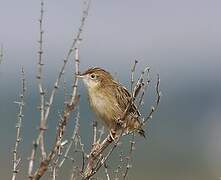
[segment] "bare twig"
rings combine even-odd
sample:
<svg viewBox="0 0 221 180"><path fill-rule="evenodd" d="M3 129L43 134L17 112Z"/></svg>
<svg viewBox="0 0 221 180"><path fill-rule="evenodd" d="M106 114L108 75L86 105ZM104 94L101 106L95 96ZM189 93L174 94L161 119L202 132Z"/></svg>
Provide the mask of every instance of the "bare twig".
<svg viewBox="0 0 221 180"><path fill-rule="evenodd" d="M34 162L36 155L36 151L40 143L41 155L43 160L44 159L46 158L46 153L44 143L44 133L46 129L45 111L45 93L43 87L43 64L43 56L42 58L43 52L43 24L44 8L44 4L43 0L41 2L40 12L39 25L39 42L38 40L39 45L38 56L37 75L38 86L40 97L40 108L39 106L40 114L40 122L39 133L36 139L33 143L33 145L30 158L29 159L28 177L31 178L32 178L33 175L32 174L34 163Z"/></svg>
<svg viewBox="0 0 221 180"><path fill-rule="evenodd" d="M59 152L61 147L61 143L63 138L66 127L67 124L71 113L72 112L75 110L77 103L78 105L79 97L81 96L77 96L77 82L78 84L77 77L78 79L77 74L74 83L74 85L72 91L72 96L68 104L64 110L64 112L61 118L57 132L55 143L52 149L45 160L42 160L39 167L35 173L33 179L34 180L40 179L44 174L47 170L50 163L54 158L57 153L58 152ZM76 52L75 61L77 65L76 66L76 72L79 72L79 60L78 49L76 49Z"/></svg>
<svg viewBox="0 0 221 180"><path fill-rule="evenodd" d="M48 117L50 112L51 107L53 103L54 97L56 92L59 87L62 75L63 75L67 64L69 60L71 55L76 47L78 42L81 40L81 35L83 31L83 28L85 24L86 19L87 19L90 6L90 4L91 0L88 0L88 4L87 2L85 10L83 10L83 14L81 19L81 23L76 36L75 35L72 43L65 58L64 59L63 64L61 68L56 81L54 85L54 87L52 91L50 96L49 101L47 104L47 107L45 113L45 119L46 121ZM72 95L72 100L70 101L73 101L73 97Z"/></svg>
<svg viewBox="0 0 221 180"><path fill-rule="evenodd" d="M76 140L77 137L79 132L80 126L79 119L80 121L79 113L78 111L77 117L74 119L76 119L75 124L74 130L72 135L71 140L67 147L62 160L60 162L58 166L60 169L66 159L68 158L68 154L72 146Z"/></svg>
<svg viewBox="0 0 221 180"><path fill-rule="evenodd" d="M93 124L93 144L96 144L97 140L97 121L94 120L92 126Z"/></svg>
<svg viewBox="0 0 221 180"><path fill-rule="evenodd" d="M49 165L56 155L60 148L64 134L66 127L67 124L71 113L72 112L75 110L77 103L78 105L79 100L79 96L77 96L75 100L70 107L68 104L67 107L66 107L61 120L60 121L59 126L57 130L56 138L55 143L53 146L46 159L41 161L40 165L36 171L33 177L31 178L34 180L38 180L44 175L47 170L49 166Z"/></svg>
<svg viewBox="0 0 221 180"><path fill-rule="evenodd" d="M149 76L150 72L150 68L147 68L146 72L147 76L147 79L143 86L141 92L142 90L141 95L138 101L138 107L137 105L138 109L140 109L140 108L144 103L143 102L145 94L147 90L148 85L150 84L150 80ZM145 73L144 71L143 73Z"/></svg>
<svg viewBox="0 0 221 180"><path fill-rule="evenodd" d="M129 153L127 157L126 158L126 169L124 174L123 172L123 179L125 180L128 174L130 168L132 167L131 164L132 153L135 147L135 135L133 132L132 137L130 141L130 144Z"/></svg>
<svg viewBox="0 0 221 180"><path fill-rule="evenodd" d="M68 98L67 87L67 83L63 75L63 84L64 98L64 108L66 106L68 102L67 103Z"/></svg>
<svg viewBox="0 0 221 180"><path fill-rule="evenodd" d="M94 169L92 174L91 175L91 176L97 172L98 172L99 169L104 165L105 165L106 162L109 158L113 152L114 150L118 145L120 138L120 137L116 139L114 143L114 144L105 157L101 156L101 157L98 161Z"/></svg>
<svg viewBox="0 0 221 180"><path fill-rule="evenodd" d="M138 62L136 59L134 62L134 64L131 70L131 92L132 94L134 83L134 75L136 67L136 66Z"/></svg>
<svg viewBox="0 0 221 180"><path fill-rule="evenodd" d="M77 92L78 80L78 75L80 74L79 71L79 62L80 64L79 55L79 50L76 46L75 51L75 74L74 78L73 89L70 100L69 105L71 106L73 103L76 97Z"/></svg>
<svg viewBox="0 0 221 180"><path fill-rule="evenodd" d="M13 171L12 180L16 180L17 173L19 172L19 166L21 161L21 157L18 154L19 143L21 142L21 129L23 117L23 110L25 103L24 99L26 88L25 73L23 68L22 67L21 74L22 72L21 82L22 90L21 88L20 101L14 103L18 104L19 110L17 117L16 130L16 140L13 152Z"/></svg>
<svg viewBox="0 0 221 180"><path fill-rule="evenodd" d="M97 143L100 143L102 138L104 134L104 126L103 126L98 130L99 132L99 138L97 139Z"/></svg>
<svg viewBox="0 0 221 180"><path fill-rule="evenodd" d="M109 174L108 171L108 167L106 163L104 163L105 172L107 179L108 180L110 180L111 179Z"/></svg>
<svg viewBox="0 0 221 180"><path fill-rule="evenodd" d="M123 152L120 152L119 157L119 164L115 170L113 171L114 173L114 180L119 180L120 178L119 177L123 175L119 173L121 172L120 171L122 168L123 163L122 165L123 161L123 159L124 155Z"/></svg>
<svg viewBox="0 0 221 180"><path fill-rule="evenodd" d="M44 135L46 128L46 123L44 115L45 113L45 94L43 86L43 73L42 75L43 69L43 56L42 58L43 52L43 23L44 7L44 3L45 2L41 1L41 6L39 24L39 42L38 61L38 72L37 76L38 86L40 97L40 108L39 106L40 112L40 116L41 114L40 120L39 135L36 141L37 145L38 144L40 143L40 147L41 151L42 159L44 159L46 158L46 154L44 142Z"/></svg>
<svg viewBox="0 0 221 180"><path fill-rule="evenodd" d="M145 118L142 123L144 124L147 123L151 118L152 120L152 117L153 113L157 110L161 99L160 84L160 77L158 73L157 77L156 92L156 101L155 105L151 107L151 109L149 113Z"/></svg>
<svg viewBox="0 0 221 180"><path fill-rule="evenodd" d="M111 144L114 140L113 140L111 135L109 134L103 141L100 145L96 146L93 146L91 152L88 157L88 160L86 168L83 174L84 174L84 178L82 178L86 180L93 176L96 172L94 172L94 165L95 161L99 158L100 154Z"/></svg>
<svg viewBox="0 0 221 180"><path fill-rule="evenodd" d="M47 157L42 160L39 167L36 171L34 175L32 175L32 171L36 152L39 143L40 135L39 135L37 139L33 144L33 147L29 163L29 169L28 174L31 180L32 179L40 179L44 174L48 168L49 165L51 161L55 156L60 149L60 145L64 134L66 125L68 121L70 115L75 109L76 105L79 101L79 97L76 92L77 89L78 79L76 75L73 87L72 94L71 98L69 102L66 106L61 119L59 125L56 138L55 143ZM76 53L75 59L76 58L75 64L76 68L75 72L79 74L79 59L78 48L76 48L77 43L80 41L80 37L82 33L86 18L87 18L90 5L90 0L89 0L87 4L86 5L86 10L83 11L83 14L81 19L81 23L77 33L76 38L74 38L71 46L64 60L64 62L59 73L53 89L50 96L49 101L45 106L46 108L44 112L44 125L46 124L54 98L56 92L59 87L60 82L68 61L74 49ZM42 132L45 129L43 128Z"/></svg>

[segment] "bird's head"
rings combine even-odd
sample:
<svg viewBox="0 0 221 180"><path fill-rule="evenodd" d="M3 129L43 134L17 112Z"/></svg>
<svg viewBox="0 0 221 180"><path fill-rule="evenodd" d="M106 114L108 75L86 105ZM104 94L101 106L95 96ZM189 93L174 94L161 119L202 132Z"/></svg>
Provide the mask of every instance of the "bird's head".
<svg viewBox="0 0 221 180"><path fill-rule="evenodd" d="M82 78L83 81L87 88L91 90L96 89L99 87L105 86L108 82L109 83L113 81L113 78L110 73L103 69L101 68L96 67L86 70L85 72L78 76L78 77Z"/></svg>

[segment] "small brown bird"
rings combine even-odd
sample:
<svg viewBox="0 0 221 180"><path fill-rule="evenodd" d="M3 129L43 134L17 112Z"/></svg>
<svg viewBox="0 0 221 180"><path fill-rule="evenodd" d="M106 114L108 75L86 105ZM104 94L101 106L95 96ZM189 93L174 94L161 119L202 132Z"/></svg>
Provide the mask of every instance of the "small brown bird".
<svg viewBox="0 0 221 180"><path fill-rule="evenodd" d="M92 109L96 114L98 118L102 120L109 130L113 130L120 132L127 133L136 132L145 137L143 128L142 130L142 125L139 120L140 114L135 105L132 104L127 115L124 120L124 126L119 126L119 119L121 118L129 103L131 98L131 95L126 88L114 80L111 74L103 69L97 67L91 68L79 76L82 78L85 85L87 87L89 99L89 103Z"/></svg>

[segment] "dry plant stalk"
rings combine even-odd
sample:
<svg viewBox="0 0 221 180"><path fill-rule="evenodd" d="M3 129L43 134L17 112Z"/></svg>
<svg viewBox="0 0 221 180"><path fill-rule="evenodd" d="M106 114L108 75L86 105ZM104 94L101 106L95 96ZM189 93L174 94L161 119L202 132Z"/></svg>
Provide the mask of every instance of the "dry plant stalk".
<svg viewBox="0 0 221 180"><path fill-rule="evenodd" d="M29 157L29 162L28 175L30 179L39 179L45 172L48 168L49 164L59 150L62 138L64 134L65 128L69 118L70 114L74 111L77 104L79 100L79 96L77 94L77 88L78 80L77 76L79 73L79 57L78 50L77 46L81 36L86 19L87 18L90 5L90 1L86 4L86 8L83 12L82 18L81 19L81 23L76 36L73 40L72 44L65 58L57 79L55 83L48 102L47 102L45 106L45 94L42 83L42 69L43 65L42 61L43 47L42 49L43 37L43 31L42 26L43 20L44 4L42 0L41 5L41 12L39 22L40 28L39 26L40 31L39 50L38 55L39 53L38 68L38 77L37 75L40 97L41 101L40 106L41 117L40 124L40 130L39 134L36 139L37 140L33 142L33 146L30 158ZM55 142L54 146L48 155L46 154L44 146L44 133L46 129L46 124L54 98L55 94L58 89L67 64L69 60L71 55L74 51L76 52L75 59L76 67L75 71L76 73L75 78L73 86L72 95L64 111L61 119L59 125ZM39 145L40 142L42 156L42 160L39 167L33 175L33 169L36 156L36 152Z"/></svg>
<svg viewBox="0 0 221 180"><path fill-rule="evenodd" d="M44 66L42 57L43 53L43 24L44 3L45 2L41 1L41 7L39 23L39 33L40 31L39 38L39 42L38 61L38 73L37 78L39 91L40 97L40 108L39 106L40 114L40 120L39 135L36 141L36 145L40 143L41 154L43 160L44 158L45 160L46 156L44 141L44 133L46 129L46 121L44 115L45 117L45 92L43 86L43 66L43 64Z"/></svg>
<svg viewBox="0 0 221 180"><path fill-rule="evenodd" d="M32 172L34 164L34 161L36 157L36 152L39 145L40 143L41 155L42 159L46 159L46 155L44 143L44 133L46 129L45 109L45 93L43 87L43 64L43 56L42 58L43 52L43 23L44 7L44 3L45 2L41 1L41 5L39 23L39 42L38 40L39 45L38 56L37 75L38 86L40 97L40 104L39 108L40 112L40 122L39 133L35 141L33 141L33 146L30 158L29 159L29 165L28 174L29 178L32 178Z"/></svg>
<svg viewBox="0 0 221 180"><path fill-rule="evenodd" d="M26 89L25 73L23 68L22 67L21 73L22 77L21 78L21 87L20 100L18 101L13 102L17 104L18 104L19 109L17 117L16 130L16 140L13 152L13 171L12 180L16 180L17 179L17 175L19 171L19 166L21 163L21 158L19 154L18 153L19 148L19 144L21 141L21 131L22 123L24 115L23 116L23 111L25 104L24 98Z"/></svg>

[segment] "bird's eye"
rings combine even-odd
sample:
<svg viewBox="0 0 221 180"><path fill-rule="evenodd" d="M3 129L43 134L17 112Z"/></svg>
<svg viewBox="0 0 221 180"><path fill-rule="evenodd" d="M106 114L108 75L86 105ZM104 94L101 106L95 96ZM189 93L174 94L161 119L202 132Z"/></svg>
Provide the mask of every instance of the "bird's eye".
<svg viewBox="0 0 221 180"><path fill-rule="evenodd" d="M95 79L96 75L95 77L95 74L91 74L90 78L91 77L93 79Z"/></svg>

